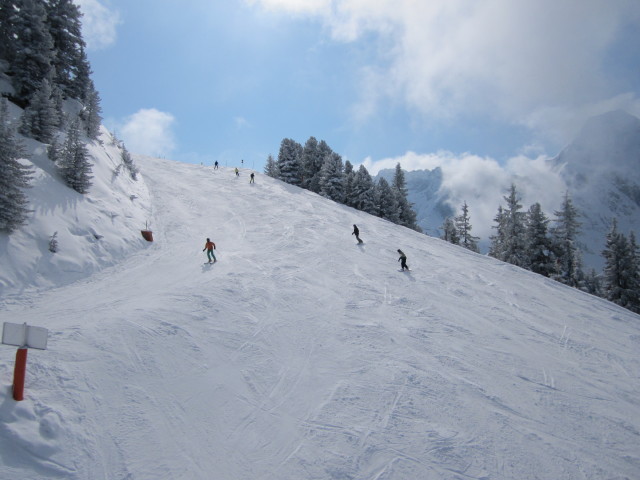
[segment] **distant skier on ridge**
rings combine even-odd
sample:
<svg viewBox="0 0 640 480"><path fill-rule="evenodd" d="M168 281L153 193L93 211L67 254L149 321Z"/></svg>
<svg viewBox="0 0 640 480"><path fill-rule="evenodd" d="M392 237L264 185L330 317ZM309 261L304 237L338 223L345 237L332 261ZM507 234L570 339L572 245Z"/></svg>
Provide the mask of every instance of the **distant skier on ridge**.
<svg viewBox="0 0 640 480"><path fill-rule="evenodd" d="M215 243L213 242L208 238L206 240L205 248L204 246L203 253L206 249L207 251L208 263L213 263L217 261L217 260L213 252L216 247Z"/></svg>

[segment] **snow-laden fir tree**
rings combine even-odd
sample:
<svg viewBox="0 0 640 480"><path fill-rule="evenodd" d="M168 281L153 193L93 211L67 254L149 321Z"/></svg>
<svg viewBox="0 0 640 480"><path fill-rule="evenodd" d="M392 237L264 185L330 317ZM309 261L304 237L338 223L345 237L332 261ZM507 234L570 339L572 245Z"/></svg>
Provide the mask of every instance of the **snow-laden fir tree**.
<svg viewBox="0 0 640 480"><path fill-rule="evenodd" d="M121 157L123 164L128 171L130 175L133 180L137 180L137 174L139 173L139 169L135 164L131 155L124 145L122 147Z"/></svg>
<svg viewBox="0 0 640 480"><path fill-rule="evenodd" d="M581 273L579 266L580 252L577 243L577 238L580 231L579 213L574 205L568 192L566 192L560 210L554 212L555 218L554 226L551 230L552 237L554 245L554 251L557 258L556 274L554 275L554 279L571 286L578 286L579 280Z"/></svg>
<svg viewBox="0 0 640 480"><path fill-rule="evenodd" d="M456 232L457 231L459 239L459 244L465 248L474 252L479 252L478 244L479 238L471 234L472 226L470 221L469 210L466 200L462 206L462 213L454 218Z"/></svg>
<svg viewBox="0 0 640 480"><path fill-rule="evenodd" d="M301 157L302 169L302 173L303 177L301 186L311 191L318 193L320 192L321 171L327 157L333 153L324 140L319 142L313 136L308 139L303 148Z"/></svg>
<svg viewBox="0 0 640 480"><path fill-rule="evenodd" d="M278 156L277 164L279 175L279 179L287 183L300 186L302 177L301 163L302 147L299 143L291 139L286 138L282 140Z"/></svg>
<svg viewBox="0 0 640 480"><path fill-rule="evenodd" d="M13 41L14 35L14 24L13 17L16 13L12 1L6 0L0 0L0 58L9 61L14 57L15 53L13 50L14 45Z"/></svg>
<svg viewBox="0 0 640 480"><path fill-rule="evenodd" d="M267 159L266 163L265 164L264 173L268 176L274 178L279 178L279 174L277 164L273 157L274 156L270 154Z"/></svg>
<svg viewBox="0 0 640 480"><path fill-rule="evenodd" d="M343 177L344 185L344 204L348 206L353 206L351 203L352 198L353 184L355 176L355 172L352 165L349 160L346 160L344 167L344 179Z"/></svg>
<svg viewBox="0 0 640 480"><path fill-rule="evenodd" d="M544 213L539 203L535 203L530 208L527 214L525 229L525 246L527 254L527 268L536 273L549 277L555 272L555 261L553 253L553 245L548 233L549 220Z"/></svg>
<svg viewBox="0 0 640 480"><path fill-rule="evenodd" d="M26 223L30 211L28 207L28 199L23 190L30 186L32 170L18 160L24 156L24 149L15 132L9 123L7 100L3 98L0 102L0 230L10 233Z"/></svg>
<svg viewBox="0 0 640 480"><path fill-rule="evenodd" d="M29 105L24 109L20 131L24 135L35 139L43 143L50 143L60 123L60 118L55 99L52 94L52 90L49 80L45 78L38 89L32 96Z"/></svg>
<svg viewBox="0 0 640 480"><path fill-rule="evenodd" d="M331 154L327 155L322 166L319 177L319 186L321 195L336 202L344 202L343 166L342 157L333 151Z"/></svg>
<svg viewBox="0 0 640 480"><path fill-rule="evenodd" d="M397 200L390 185L385 178L380 178L377 185L378 197L378 216L397 224L399 221L399 208Z"/></svg>
<svg viewBox="0 0 640 480"><path fill-rule="evenodd" d="M71 0L48 0L46 4L46 23L53 42L53 51L52 64L56 73L55 83L59 85L66 96L86 102L86 95L89 91L90 72L89 63L84 52L86 45L82 37L81 12L79 6Z"/></svg>
<svg viewBox="0 0 640 480"><path fill-rule="evenodd" d="M377 209L374 202L373 181L371 176L364 165L360 165L360 166L354 177L351 190L351 194L350 205L357 209L374 215L377 214Z"/></svg>
<svg viewBox="0 0 640 480"><path fill-rule="evenodd" d="M506 238L506 216L503 206L499 205L497 215L493 218L495 225L492 226L496 231L495 235L490 235L490 245L488 255L499 260L503 260L507 241Z"/></svg>
<svg viewBox="0 0 640 480"><path fill-rule="evenodd" d="M399 224L417 231L421 232L420 228L417 224L417 219L416 214L408 200L408 191L406 187L406 182L404 172L402 171L401 164L398 162L396 166L392 184L399 208Z"/></svg>
<svg viewBox="0 0 640 480"><path fill-rule="evenodd" d="M85 144L82 140L79 122L80 121L76 119L69 128L64 146L58 163L58 167L62 178L69 187L82 194L88 193L89 188L92 184L91 179L92 166L89 160L89 155Z"/></svg>
<svg viewBox="0 0 640 480"><path fill-rule="evenodd" d="M527 258L525 242L525 213L521 210L522 208L515 184L512 184L510 188L507 196L503 197L506 202L506 206L504 210L505 216L505 243L503 247L503 261L525 268L527 267Z"/></svg>
<svg viewBox="0 0 640 480"><path fill-rule="evenodd" d="M635 234L632 230L629 235L629 255L630 291L627 300L628 304L627 308L636 313L640 313L640 249L637 243Z"/></svg>
<svg viewBox="0 0 640 480"><path fill-rule="evenodd" d="M605 259L605 265L603 277L603 291L606 299L633 311L640 312L640 282L638 278L638 255L635 235L630 243L624 234L617 230L617 219L613 219L611 230L607 233L605 249L602 253Z"/></svg>
<svg viewBox="0 0 640 480"><path fill-rule="evenodd" d="M57 253L58 251L58 244L57 235L57 231L50 237L49 244L49 251L52 253Z"/></svg>
<svg viewBox="0 0 640 480"><path fill-rule="evenodd" d="M51 72L54 53L54 44L46 23L46 3L41 0L23 0L17 1L4 0L3 8L13 9L10 15L10 44L7 49L8 53L9 71L16 94L15 100L22 106L26 106L43 81Z"/></svg>
<svg viewBox="0 0 640 480"><path fill-rule="evenodd" d="M456 226L452 218L450 217L446 217L441 227L442 231L441 239L446 241L455 245L460 245L460 240Z"/></svg>
<svg viewBox="0 0 640 480"><path fill-rule="evenodd" d="M83 101L84 107L80 113L80 118L84 121L85 131L89 139L96 140L99 136L102 119L101 115L100 98L98 93L94 87L93 81L88 80L87 85L87 89L85 92Z"/></svg>

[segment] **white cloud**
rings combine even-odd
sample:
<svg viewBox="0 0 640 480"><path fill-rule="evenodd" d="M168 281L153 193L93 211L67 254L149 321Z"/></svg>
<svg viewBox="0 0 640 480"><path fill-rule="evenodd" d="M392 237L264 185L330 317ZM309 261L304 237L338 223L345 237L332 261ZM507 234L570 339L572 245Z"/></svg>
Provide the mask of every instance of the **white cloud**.
<svg viewBox="0 0 640 480"><path fill-rule="evenodd" d="M247 128L251 126L250 122L245 118L241 116L238 116L234 117L234 123L237 129L242 129Z"/></svg>
<svg viewBox="0 0 640 480"><path fill-rule="evenodd" d="M167 157L176 147L174 134L172 129L175 123L175 119L171 114L154 109L142 109L137 112L126 119L123 125L120 127L119 134L129 151L136 153L159 157Z"/></svg>
<svg viewBox="0 0 640 480"><path fill-rule="evenodd" d="M82 20L83 37L86 43L88 48L95 50L103 49L115 43L117 36L117 27L121 22L119 13L108 8L98 0L73 0L80 8L83 15Z"/></svg>
<svg viewBox="0 0 640 480"><path fill-rule="evenodd" d="M305 13L309 14L326 13L331 5L331 0L245 0L249 5L260 4L265 8L269 10L283 10L295 13Z"/></svg>
<svg viewBox="0 0 640 480"><path fill-rule="evenodd" d="M640 33L640 2L633 0L606 2L599 0L485 0L478 2L463 0L340 0L308 2L304 0L250 0L270 8L294 12L305 11L321 16L335 39L341 41L371 40L365 34L375 33L379 38L376 65L363 65L361 93L362 112L372 112L372 106L386 99L401 100L410 109L428 118L450 118L468 113L489 115L499 120L526 126L544 133L559 131L563 142L568 139L589 115L602 113L610 102L625 108L637 108L638 92L627 92L614 74L609 75L604 65L615 56L623 32L637 38Z"/></svg>
<svg viewBox="0 0 640 480"><path fill-rule="evenodd" d="M459 212L462 204L466 201L469 205L474 226L474 233L486 239L493 233L491 227L499 205L505 205L504 197L511 183L515 183L525 211L535 202L539 202L547 216L552 216L553 212L559 209L566 187L558 172L554 169L546 156L532 158L522 155L511 158L503 165L493 158L469 154L457 155L450 152L442 151L434 154L419 154L410 152L398 157L384 159L375 162L370 159L365 160L364 165L371 174L375 175L382 169L394 168L399 161L404 170L432 170L437 167L441 168L443 177L442 192L448 195L452 207Z"/></svg>

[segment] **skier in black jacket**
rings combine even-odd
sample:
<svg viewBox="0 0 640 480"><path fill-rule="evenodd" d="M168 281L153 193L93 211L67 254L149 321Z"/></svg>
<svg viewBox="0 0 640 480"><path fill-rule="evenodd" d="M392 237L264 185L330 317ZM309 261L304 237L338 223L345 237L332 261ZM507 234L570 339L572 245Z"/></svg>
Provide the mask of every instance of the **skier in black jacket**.
<svg viewBox="0 0 640 480"><path fill-rule="evenodd" d="M407 272L409 269L408 265L406 263L407 258L403 251L399 249L397 251L400 255L398 261L401 261L401 268L403 272L406 268Z"/></svg>
<svg viewBox="0 0 640 480"><path fill-rule="evenodd" d="M355 235L357 240L358 240L359 245L360 244L364 243L363 242L359 237L359 230L358 228L354 223L353 228L354 226L354 230L352 234L353 235Z"/></svg>

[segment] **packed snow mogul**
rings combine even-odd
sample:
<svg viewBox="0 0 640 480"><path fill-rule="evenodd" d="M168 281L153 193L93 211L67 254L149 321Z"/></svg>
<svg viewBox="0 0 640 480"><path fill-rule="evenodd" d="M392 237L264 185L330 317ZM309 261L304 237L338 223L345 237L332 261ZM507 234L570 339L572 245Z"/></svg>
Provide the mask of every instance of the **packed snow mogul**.
<svg viewBox="0 0 640 480"><path fill-rule="evenodd" d="M363 242L359 237L359 230L357 226L357 225L354 224L353 227L354 229L352 235L355 235L357 240L359 244L362 244Z"/></svg>
<svg viewBox="0 0 640 480"><path fill-rule="evenodd" d="M207 237L205 246L202 252L207 251L208 263L212 263L217 261L213 251L216 249L215 243L213 242L208 238Z"/></svg>
<svg viewBox="0 0 640 480"><path fill-rule="evenodd" d="M399 261L401 262L401 268L403 272L406 269L408 272L409 268L406 262L407 258L403 251L399 249L396 251L398 252L400 256L398 260Z"/></svg>

